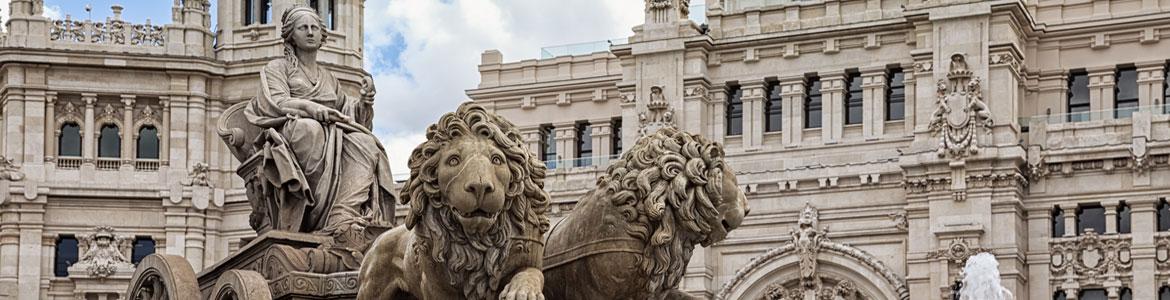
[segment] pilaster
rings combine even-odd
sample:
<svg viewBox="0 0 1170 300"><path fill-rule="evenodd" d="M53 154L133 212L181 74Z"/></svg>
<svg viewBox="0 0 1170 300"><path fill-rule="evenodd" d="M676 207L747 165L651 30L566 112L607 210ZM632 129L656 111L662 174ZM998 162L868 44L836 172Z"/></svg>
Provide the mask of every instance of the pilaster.
<svg viewBox="0 0 1170 300"><path fill-rule="evenodd" d="M766 100L765 89L765 83L762 79L749 81L741 82L741 89L743 94L741 98L743 105L742 125L743 131L742 136L743 148L747 151L754 151L759 149L762 145L764 126L764 101Z"/></svg>
<svg viewBox="0 0 1170 300"><path fill-rule="evenodd" d="M56 123L55 108L57 93L52 91L46 92L45 119L43 125L45 133L44 136L44 162L54 162L57 154L57 150L58 128Z"/></svg>
<svg viewBox="0 0 1170 300"><path fill-rule="evenodd" d="M556 147L557 168L560 169L573 167L571 162L576 156L576 132L575 123L556 123L553 130L555 135Z"/></svg>
<svg viewBox="0 0 1170 300"><path fill-rule="evenodd" d="M1138 81L1139 107L1148 107L1162 103L1163 93L1164 73L1165 61L1154 61L1152 62L1145 62L1136 64L1138 75Z"/></svg>
<svg viewBox="0 0 1170 300"><path fill-rule="evenodd" d="M612 141L612 120L590 120L590 135L593 148L593 156L598 158L593 163L598 166L607 166L609 162L609 158L612 154L613 156L611 140Z"/></svg>
<svg viewBox="0 0 1170 300"><path fill-rule="evenodd" d="M84 165L93 165L96 157L96 135L99 130L96 128L94 110L94 106L97 99L97 95L93 93L82 93L81 99L85 103L84 120L82 148Z"/></svg>
<svg viewBox="0 0 1170 300"><path fill-rule="evenodd" d="M801 76L783 77L778 84L781 89L782 105L782 144L786 147L796 147L801 144L804 125L803 115L804 107L804 98L806 91L807 81L805 77Z"/></svg>
<svg viewBox="0 0 1170 300"><path fill-rule="evenodd" d="M1131 253L1133 282L1130 288L1133 293L1133 299L1157 299L1157 294L1160 283L1156 281L1157 265L1157 256L1154 235L1157 226L1156 205L1160 199L1152 197L1147 198L1129 199L1126 203L1131 207Z"/></svg>
<svg viewBox="0 0 1170 300"><path fill-rule="evenodd" d="M884 134L886 94L885 91L888 86L888 81L885 67L873 67L861 70L863 94L863 136L865 140L875 140L880 138Z"/></svg>
<svg viewBox="0 0 1170 300"><path fill-rule="evenodd" d="M135 156L134 150L135 146L134 132L135 132L133 116L135 99L136 99L136 95L121 95L121 101L123 105L123 111L121 148L121 155L123 162L123 166L131 166Z"/></svg>
<svg viewBox="0 0 1170 300"><path fill-rule="evenodd" d="M847 76L842 72L836 72L832 73L821 75L822 115L821 132L823 144L834 144L839 143L843 135L844 121L844 105L845 93L847 90Z"/></svg>
<svg viewBox="0 0 1170 300"><path fill-rule="evenodd" d="M1092 116L1089 118L1100 119L1113 119L1113 113L1102 111L1112 111L1114 104L1115 69L1112 65L1108 67L1088 69L1090 96L1090 111L1094 111L1096 116Z"/></svg>

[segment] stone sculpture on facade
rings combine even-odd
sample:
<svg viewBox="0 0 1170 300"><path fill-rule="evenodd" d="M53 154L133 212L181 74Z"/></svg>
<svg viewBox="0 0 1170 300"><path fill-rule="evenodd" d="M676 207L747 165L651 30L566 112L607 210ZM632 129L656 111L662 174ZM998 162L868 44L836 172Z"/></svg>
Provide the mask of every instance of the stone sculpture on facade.
<svg viewBox="0 0 1170 300"><path fill-rule="evenodd" d="M427 140L413 151L409 161L411 175L401 190L402 203L409 206L406 224L386 232L376 240L361 266L358 299L541 299L545 278L542 274L543 235L548 229L547 211L549 196L543 189L545 165L525 147L520 133L510 122L470 102L460 106L456 112L446 114L427 130Z"/></svg>
<svg viewBox="0 0 1170 300"><path fill-rule="evenodd" d="M670 106L663 93L662 87L654 85L651 89L650 100L647 104L647 111L639 114L639 136L645 136L656 131L661 128L670 127L675 127L673 116L673 110Z"/></svg>
<svg viewBox="0 0 1170 300"><path fill-rule="evenodd" d="M109 277L118 273L123 273L127 274L133 272L134 266L130 261L128 257L131 239L125 236L115 236L113 227L105 226L95 227L93 233L81 237L79 251L81 255L79 261L69 268L85 270L89 276L101 278Z"/></svg>
<svg viewBox="0 0 1170 300"><path fill-rule="evenodd" d="M978 138L980 130L990 130L992 122L988 108L982 97L980 79L974 76L969 69L963 54L954 54L951 58L950 69L945 80L938 80L936 107L930 120L930 128L934 135L941 135L937 151L940 157L949 155L955 158L962 158L979 153Z"/></svg>
<svg viewBox="0 0 1170 300"><path fill-rule="evenodd" d="M554 226L548 237L544 258L546 279L545 295L551 299L696 299L678 289L695 245L708 246L723 240L731 230L739 227L748 212L745 195L739 188L733 171L725 164L722 146L705 138L668 127L642 138L607 169L605 176L598 179L598 187L582 199L568 216Z"/></svg>
<svg viewBox="0 0 1170 300"><path fill-rule="evenodd" d="M819 218L817 210L807 203L805 207L802 211L798 220L797 227L791 231L792 240L795 247L796 253L799 257L799 276L800 286L807 289L818 289L822 286L817 275L817 255L823 242L828 240L826 236L828 229L823 229L817 228Z"/></svg>

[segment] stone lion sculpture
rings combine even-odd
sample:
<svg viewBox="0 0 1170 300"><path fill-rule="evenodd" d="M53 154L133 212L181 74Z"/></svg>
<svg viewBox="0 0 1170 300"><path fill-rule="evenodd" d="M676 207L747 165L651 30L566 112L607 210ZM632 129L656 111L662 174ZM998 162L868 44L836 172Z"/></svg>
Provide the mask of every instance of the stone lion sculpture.
<svg viewBox="0 0 1170 300"><path fill-rule="evenodd" d="M544 274L548 283L545 287L545 295L550 299L699 299L677 289L695 245L707 246L720 241L741 224L748 211L746 200L730 167L725 164L723 147L702 137L666 127L638 140L636 145L614 162L597 182L598 188L585 196L567 217L553 227L546 242Z"/></svg>
<svg viewBox="0 0 1170 300"><path fill-rule="evenodd" d="M408 162L411 174L400 192L402 203L410 205L405 224L378 236L360 266L358 299L542 299L544 280L542 273L543 235L548 229L547 209L550 196L542 190L546 167L525 148L520 135L512 123L469 102L460 106L456 112L446 114L426 131L427 140L414 150Z"/></svg>

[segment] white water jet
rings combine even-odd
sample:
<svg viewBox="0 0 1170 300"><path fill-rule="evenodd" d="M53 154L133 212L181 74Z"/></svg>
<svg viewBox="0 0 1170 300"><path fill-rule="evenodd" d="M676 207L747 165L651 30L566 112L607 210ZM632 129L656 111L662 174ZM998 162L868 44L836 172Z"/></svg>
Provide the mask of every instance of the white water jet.
<svg viewBox="0 0 1170 300"><path fill-rule="evenodd" d="M967 259L963 272L962 286L960 290L960 300L1009 300L1014 299L1013 295L1005 288L1001 285L1000 278L1000 274L998 270L998 263L994 255L987 253L980 253Z"/></svg>

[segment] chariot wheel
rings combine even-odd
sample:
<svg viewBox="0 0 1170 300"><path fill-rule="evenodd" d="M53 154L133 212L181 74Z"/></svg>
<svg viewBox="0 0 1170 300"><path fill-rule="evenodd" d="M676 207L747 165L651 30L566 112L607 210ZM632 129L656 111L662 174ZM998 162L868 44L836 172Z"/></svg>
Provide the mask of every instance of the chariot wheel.
<svg viewBox="0 0 1170 300"><path fill-rule="evenodd" d="M153 254L144 258L139 264L131 280L127 293L128 299L137 300L164 300L197 299L201 298L195 273L187 260L180 256L160 254Z"/></svg>
<svg viewBox="0 0 1170 300"><path fill-rule="evenodd" d="M267 280L258 272L247 270L229 270L220 275L216 282L212 296L209 300L270 300L272 299Z"/></svg>

